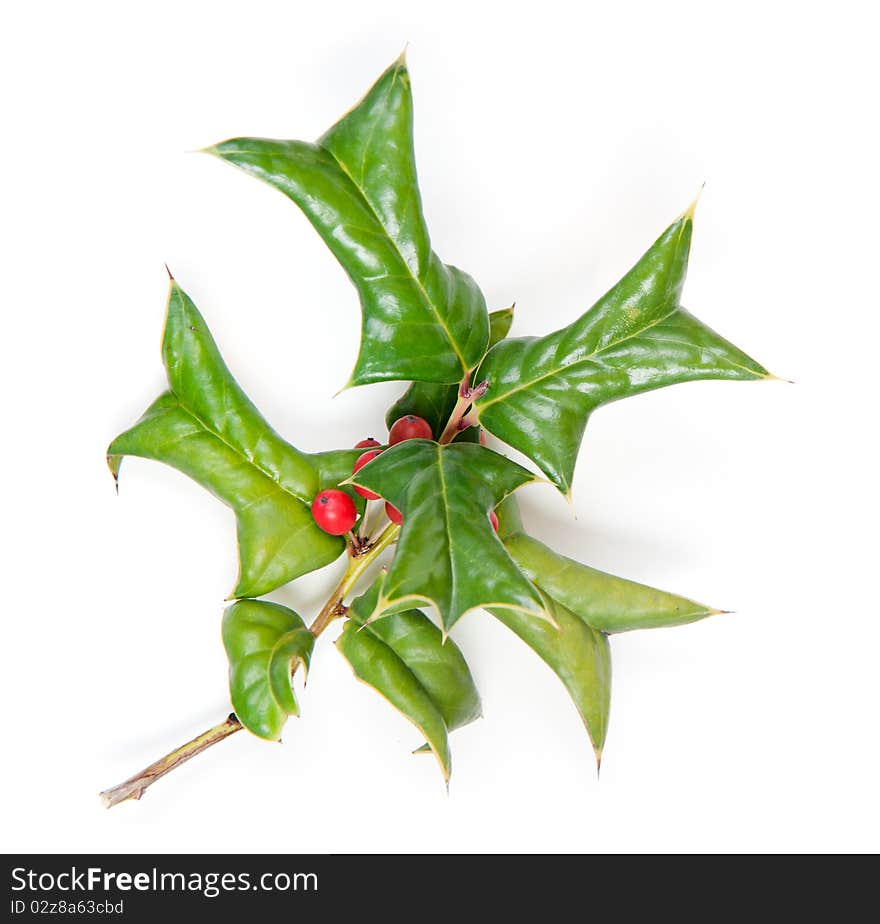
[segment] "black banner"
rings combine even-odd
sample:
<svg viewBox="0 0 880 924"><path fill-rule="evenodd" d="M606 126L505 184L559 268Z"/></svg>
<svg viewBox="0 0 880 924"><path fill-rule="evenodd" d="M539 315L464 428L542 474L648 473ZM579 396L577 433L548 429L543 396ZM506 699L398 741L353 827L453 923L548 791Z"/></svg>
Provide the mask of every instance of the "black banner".
<svg viewBox="0 0 880 924"><path fill-rule="evenodd" d="M725 914L760 912L762 919L775 913L788 920L795 906L808 897L811 911L834 910L837 921L846 906L857 907L855 874L845 886L825 866L822 880L804 878L805 866L819 867L814 858L792 862L768 857L738 859L707 857L574 856L270 855L5 855L7 921L64 920L154 922L170 914L172 921L219 912L223 914L307 914L310 921L323 921L328 911L356 914L358 920L416 920L439 914L457 919L485 911L493 922L503 912L522 916L541 911L541 918L591 917L601 913L631 914L644 913L708 920L723 906Z"/></svg>

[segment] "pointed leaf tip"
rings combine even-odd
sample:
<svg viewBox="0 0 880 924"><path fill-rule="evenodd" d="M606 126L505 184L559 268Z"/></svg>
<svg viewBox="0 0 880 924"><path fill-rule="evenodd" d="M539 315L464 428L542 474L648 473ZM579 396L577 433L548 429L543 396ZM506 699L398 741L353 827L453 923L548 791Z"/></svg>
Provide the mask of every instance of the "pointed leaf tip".
<svg viewBox="0 0 880 924"><path fill-rule="evenodd" d="M485 431L530 457L565 495L573 480L576 458L590 414L596 409L616 400L681 382L705 379L752 380L763 377L767 370L681 307L680 299L687 268L695 203L666 229L627 274L574 323L540 338L510 338L497 343L488 353L476 373L494 384L473 406ZM536 426L535 414L553 426Z"/></svg>
<svg viewBox="0 0 880 924"><path fill-rule="evenodd" d="M546 623L525 614L493 608L489 611L523 640L557 675L571 696L585 726L595 753L600 756L606 733L610 703L611 677L610 648L606 634L591 628L563 606L548 598L548 605L552 606L559 629L552 632Z"/></svg>
<svg viewBox="0 0 880 924"><path fill-rule="evenodd" d="M361 385L383 381L406 380L446 384L460 381L465 372L475 367L485 353L490 331L485 299L475 281L460 269L443 264L433 250L421 206L412 136L412 96L404 51L356 105L314 143L256 138L236 138L218 144L212 153L281 191L302 210L346 272L360 295L362 314L361 342L351 383Z"/></svg>
<svg viewBox="0 0 880 924"><path fill-rule="evenodd" d="M333 486L350 472L356 453L353 449L307 455L285 441L272 429L234 379L197 307L172 277L164 311L162 355L168 377L169 390L162 393L133 426L115 438L106 451L109 457L132 455L161 461L188 475L235 511L239 546L239 578L232 597L257 597L335 560L345 550L344 542L318 529L309 506L320 489ZM107 461L112 473L119 463L112 458ZM295 533L297 542L288 540Z"/></svg>
<svg viewBox="0 0 880 924"><path fill-rule="evenodd" d="M706 185L705 180L699 188L697 193L690 205L685 209L681 216L681 219L693 221L694 215L701 196Z"/></svg>
<svg viewBox="0 0 880 924"><path fill-rule="evenodd" d="M388 615L378 622L363 626L366 619L376 611L381 578L362 595L354 600L349 610L350 618L336 644L337 649L348 661L358 679L376 690L420 730L428 742L412 753L433 753L440 766L444 781L448 783L451 766L447 733L472 721L481 714L480 698L464 658L452 639L445 647L440 644L440 629L420 610L412 609Z"/></svg>
<svg viewBox="0 0 880 924"><path fill-rule="evenodd" d="M119 474L121 467L123 456L118 454L108 453L106 456L106 463L118 487Z"/></svg>
<svg viewBox="0 0 880 924"><path fill-rule="evenodd" d="M689 599L607 574L559 554L549 547L521 532L504 539L506 548L523 573L539 587L545 598L562 605L592 628L605 633L617 633L631 630L681 625L698 621L720 611Z"/></svg>

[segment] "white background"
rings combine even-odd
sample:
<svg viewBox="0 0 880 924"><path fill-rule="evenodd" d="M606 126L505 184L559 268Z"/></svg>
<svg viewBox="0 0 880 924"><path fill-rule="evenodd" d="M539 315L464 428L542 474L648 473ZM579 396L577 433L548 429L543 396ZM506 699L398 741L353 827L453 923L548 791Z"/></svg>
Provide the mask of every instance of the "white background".
<svg viewBox="0 0 880 924"><path fill-rule="evenodd" d="M877 368L878 139L876 23L871 3L393 3L215 3L38 3L7 5L0 28L3 305L3 773L1 847L8 851L691 851L878 850L878 837ZM612 719L600 782L579 719L554 675L503 626L475 613L455 630L483 693L485 719L453 735L455 769L448 797L431 758L409 756L420 736L375 694L357 684L331 644L318 646L300 720L289 723L282 747L239 734L157 784L143 800L105 812L95 794L223 717L229 709L219 619L236 570L232 514L182 475L154 463L127 461L117 499L102 454L164 386L158 347L166 293L165 260L201 308L238 379L279 431L305 450L349 445L380 427L398 385L369 386L336 396L356 356L359 311L354 290L305 219L280 194L193 150L236 134L314 138L356 101L407 42L414 89L417 155L426 213L438 254L476 276L493 308L518 303L514 334L545 333L573 319L612 284L707 182L699 207L685 305L792 384L701 383L668 389L601 409L590 423L575 478L575 513L546 485L523 492L526 520L533 533L591 564L737 611L693 626L615 637ZM310 615L336 567L274 595Z"/></svg>

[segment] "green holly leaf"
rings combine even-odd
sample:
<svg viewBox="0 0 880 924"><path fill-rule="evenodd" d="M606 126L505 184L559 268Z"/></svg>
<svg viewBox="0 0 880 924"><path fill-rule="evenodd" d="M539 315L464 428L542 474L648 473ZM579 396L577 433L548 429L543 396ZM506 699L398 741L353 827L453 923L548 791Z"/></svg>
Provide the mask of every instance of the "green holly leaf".
<svg viewBox="0 0 880 924"><path fill-rule="evenodd" d="M495 534L487 515L513 490L536 479L531 473L492 450L472 443L439 444L431 441L413 439L394 445L358 471L351 481L381 496L403 513L403 524L396 552L380 590L372 618L421 603L435 606L439 612L444 634L468 611L487 606L524 611L547 619L541 597L528 579L523 576Z"/></svg>
<svg viewBox="0 0 880 924"><path fill-rule="evenodd" d="M299 716L299 708L292 687L292 674L299 666L307 674L315 639L296 612L281 605L264 601L240 600L225 610L222 626L222 638L229 662L229 685L232 704L237 717L248 730L262 738L278 740L289 716Z"/></svg>
<svg viewBox="0 0 880 924"><path fill-rule="evenodd" d="M607 637L602 633L593 629L559 603L547 597L545 604L554 623L525 612L490 608L490 612L524 641L557 675L570 695L586 728L599 764L607 731L610 706L611 678L610 650Z"/></svg>
<svg viewBox="0 0 880 924"><path fill-rule="evenodd" d="M187 474L233 509L236 515L239 551L239 575L232 597L260 596L295 578L332 562L344 551L345 541L320 531L310 514L310 503L319 490L335 485L349 475L359 449L306 455L287 443L271 428L229 372L200 312L172 279L162 346L170 390L160 396L133 427L116 438L108 449L108 463L117 480L123 456L132 455L161 461Z"/></svg>
<svg viewBox="0 0 880 924"><path fill-rule="evenodd" d="M421 417L429 423L435 436L439 437L455 407L458 399L460 383L449 385L425 382L413 382L402 396L389 409L386 415L386 424L388 428L399 418L410 414ZM513 320L513 307L490 313L490 348L506 337ZM456 439L479 440L479 431L474 428L468 428L476 432L476 439L463 435L468 431L464 431Z"/></svg>
<svg viewBox="0 0 880 924"><path fill-rule="evenodd" d="M362 100L315 143L251 138L235 138L207 150L280 190L300 207L347 273L359 293L362 309L362 335L359 355L348 385L406 379L436 382L458 382L479 363L488 346L489 326L484 297L475 282L458 268L444 265L432 250L421 206L413 149L411 85L403 55L379 79Z"/></svg>
<svg viewBox="0 0 880 924"><path fill-rule="evenodd" d="M639 629L668 627L688 624L722 612L686 598L605 573L563 556L529 535L521 534L505 538L504 543L510 555L525 575L545 593L564 606L593 629L612 634Z"/></svg>
<svg viewBox="0 0 880 924"><path fill-rule="evenodd" d="M701 379L749 380L769 377L767 370L680 307L680 297L687 267L692 230L692 207L666 230L625 277L573 324L542 338L511 338L496 345L488 354L476 377L490 381L488 392L474 403L481 424L490 432L533 459L563 493L569 494L577 454L589 414L602 404L676 383Z"/></svg>
<svg viewBox="0 0 880 924"><path fill-rule="evenodd" d="M378 580L365 594L355 600L348 612L349 619L336 645L351 666L357 678L375 689L417 727L427 739L427 747L435 754L447 783L451 772L451 759L448 742L448 733L482 716L480 698L468 667L459 649L450 639L443 641L441 632L425 614L415 608L394 614L375 622L367 622L376 608L379 592Z"/></svg>

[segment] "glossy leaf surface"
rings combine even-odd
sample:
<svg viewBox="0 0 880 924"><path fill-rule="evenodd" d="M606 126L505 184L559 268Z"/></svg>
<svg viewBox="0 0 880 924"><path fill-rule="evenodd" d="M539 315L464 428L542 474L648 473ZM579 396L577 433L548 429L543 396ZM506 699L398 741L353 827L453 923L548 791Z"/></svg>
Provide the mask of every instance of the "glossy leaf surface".
<svg viewBox="0 0 880 924"><path fill-rule="evenodd" d="M393 423L401 417L411 413L427 420L436 438L440 436L457 403L460 383L448 385L426 382L413 382L402 396L389 409L386 415L386 425L390 428ZM507 335L513 320L513 307L490 313L490 347L504 339Z"/></svg>
<svg viewBox="0 0 880 924"><path fill-rule="evenodd" d="M316 526L308 508L317 491L336 484L349 474L358 450L304 454L287 443L269 426L229 372L201 314L178 285L172 281L162 347L170 390L159 397L133 427L116 438L108 449L108 463L117 478L123 455L131 455L154 459L173 466L203 485L236 512L240 570L233 597L258 596L336 559L344 549L344 539L327 535Z"/></svg>
<svg viewBox="0 0 880 924"><path fill-rule="evenodd" d="M236 716L246 728L259 737L277 741L289 716L299 716L299 709L292 687L292 673L299 666L306 675L315 640L297 613L287 607L264 601L240 600L225 610L222 626L222 638L229 662L229 683L231 699Z"/></svg>
<svg viewBox="0 0 880 924"><path fill-rule="evenodd" d="M489 316L490 331L489 344L490 347L494 345L507 337L513 322L515 305L509 307L491 312Z"/></svg>
<svg viewBox="0 0 880 924"><path fill-rule="evenodd" d="M474 280L457 268L443 264L431 248L418 187L412 137L412 95L408 71L403 56L382 75L364 98L315 143L238 137L208 150L278 189L298 205L346 271L359 293L362 309L361 347L349 385L405 379L456 383L480 361L487 347L490 326L483 296Z"/></svg>
<svg viewBox="0 0 880 924"><path fill-rule="evenodd" d="M617 633L639 629L667 627L689 624L720 612L697 602L597 570L561 555L534 538L521 534L504 539L506 548L521 570L543 591L565 607L591 627L606 633Z"/></svg>
<svg viewBox="0 0 880 924"><path fill-rule="evenodd" d="M380 586L377 581L366 593L353 602L348 614L350 618L336 644L359 680L374 688L421 731L440 764L447 782L452 768L447 733L481 716L480 699L468 667L457 646L449 639L443 642L441 632L425 614L415 609L393 614L374 622L366 623L376 606Z"/></svg>
<svg viewBox="0 0 880 924"><path fill-rule="evenodd" d="M476 376L491 382L487 393L475 403L481 424L491 433L530 457L565 494L570 491L576 458L589 414L602 404L676 383L701 379L757 380L769 375L764 368L682 308L680 298L687 267L692 230L691 210L670 225L625 277L574 323L547 336L507 339L491 349Z"/></svg>
<svg viewBox="0 0 880 924"><path fill-rule="evenodd" d="M353 481L386 499L403 513L403 525L397 548L376 602L374 616L422 603L437 607L445 633L469 610L485 606L519 609L540 616L544 613L543 601L531 583L522 574L496 536L487 515L508 494L535 479L531 473L492 450L468 442L443 445L428 440L410 440L391 447L358 471Z"/></svg>

